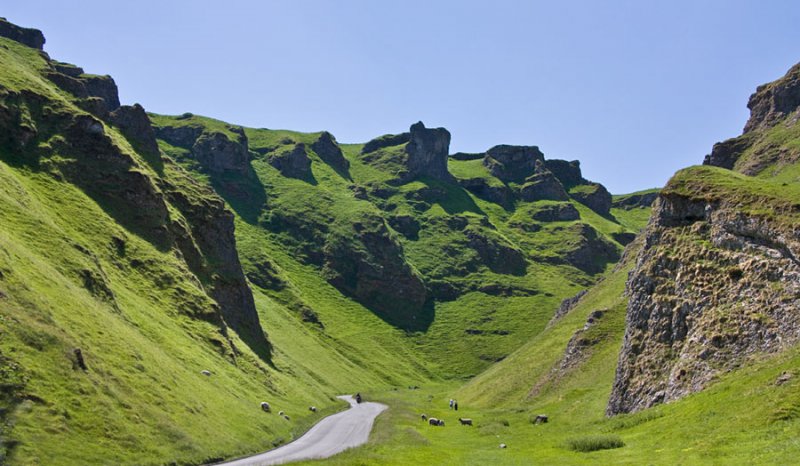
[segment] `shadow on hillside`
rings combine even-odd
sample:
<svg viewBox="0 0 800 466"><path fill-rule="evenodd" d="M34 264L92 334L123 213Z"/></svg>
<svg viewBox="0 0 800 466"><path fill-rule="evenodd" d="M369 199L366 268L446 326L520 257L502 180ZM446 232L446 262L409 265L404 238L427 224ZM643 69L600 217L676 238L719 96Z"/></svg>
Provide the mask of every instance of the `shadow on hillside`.
<svg viewBox="0 0 800 466"><path fill-rule="evenodd" d="M456 183L446 182L425 178L418 180L427 186L418 191L421 198L427 202L438 205L449 215L457 214L467 212L471 212L483 216L487 214L477 205L466 189Z"/></svg>
<svg viewBox="0 0 800 466"><path fill-rule="evenodd" d="M426 332L434 321L435 315L435 308L433 300L429 299L417 312L407 312L400 314L392 314L384 312L368 307L367 308L382 320L390 325L408 333L421 332Z"/></svg>
<svg viewBox="0 0 800 466"><path fill-rule="evenodd" d="M248 164L245 176L238 175L234 176L216 175L211 175L211 182L214 189L241 218L249 224L254 225L258 222L258 218L265 206L267 197L265 188L252 166Z"/></svg>

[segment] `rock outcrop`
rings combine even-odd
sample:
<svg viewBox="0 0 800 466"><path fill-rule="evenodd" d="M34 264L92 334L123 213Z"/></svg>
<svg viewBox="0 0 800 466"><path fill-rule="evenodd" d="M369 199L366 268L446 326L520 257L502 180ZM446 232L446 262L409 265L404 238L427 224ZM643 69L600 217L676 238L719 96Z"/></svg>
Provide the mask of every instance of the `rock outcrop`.
<svg viewBox="0 0 800 466"><path fill-rule="evenodd" d="M21 27L9 22L4 18L0 18L0 37L4 37L20 43L27 46L35 49L42 50L45 43L45 38L42 32L36 29Z"/></svg>
<svg viewBox="0 0 800 466"><path fill-rule="evenodd" d="M555 159L549 159L544 161L546 168L555 175L566 189L569 189L577 185L588 183L582 176L580 167L580 163L578 160L570 161Z"/></svg>
<svg viewBox="0 0 800 466"><path fill-rule="evenodd" d="M750 117L741 136L715 144L710 154L706 156L703 164L715 166L738 171L747 175L756 175L768 168L797 162L800 158L800 150L794 145L786 144L787 140L797 137L798 128L797 124L800 119L800 63L790 69L784 77L759 87L749 100Z"/></svg>
<svg viewBox="0 0 800 466"><path fill-rule="evenodd" d="M402 247L391 236L384 222L377 217L353 224L353 237L330 236L324 247L324 264L323 273L331 284L346 294L355 298L391 324L405 328L415 328L415 321L427 299L427 291L422 279L406 262Z"/></svg>
<svg viewBox="0 0 800 466"><path fill-rule="evenodd" d="M418 122L410 127L410 135L406 150L408 157L407 165L409 178L424 176L441 180L451 180L452 178L447 168L450 139L450 133L444 128L426 128L422 122Z"/></svg>
<svg viewBox="0 0 800 466"><path fill-rule="evenodd" d="M532 175L536 166L537 161L544 162L544 156L537 146L525 146L499 145L493 147L487 151L483 162L493 176L503 181L512 181L519 182Z"/></svg>
<svg viewBox="0 0 800 466"><path fill-rule="evenodd" d="M585 183L578 188L570 191L570 195L579 202L585 205L597 213L604 216L609 214L612 202L612 196L602 184L596 183Z"/></svg>
<svg viewBox="0 0 800 466"><path fill-rule="evenodd" d="M568 263L585 272L591 274L599 273L603 271L606 264L619 260L619 252L615 245L598 234L596 230L589 225L584 223L579 223L571 227L573 230L573 237L576 239L567 252L565 258Z"/></svg>
<svg viewBox="0 0 800 466"><path fill-rule="evenodd" d="M531 219L541 222L547 222L570 221L577 220L581 217L578 211L571 203L565 202L553 204L547 204L533 211L531 215Z"/></svg>
<svg viewBox="0 0 800 466"><path fill-rule="evenodd" d="M563 299L558 308L551 319L548 323L548 327L552 325L563 317L571 311L577 305L580 300L589 290L584 289L579 292L575 295L569 298Z"/></svg>
<svg viewBox="0 0 800 466"><path fill-rule="evenodd" d="M525 182L520 189L519 194L522 200L531 202L543 200L564 201L569 199L568 195L563 186L553 173L549 171L541 160L535 160L534 174L525 179Z"/></svg>
<svg viewBox="0 0 800 466"><path fill-rule="evenodd" d="M311 145L311 149L326 163L338 171L346 172L349 168L349 161L345 159L341 149L332 134L326 131L323 131L319 138Z"/></svg>
<svg viewBox="0 0 800 466"><path fill-rule="evenodd" d="M137 103L132 106L121 106L109 114L109 121L114 125L118 127L123 134L137 151L149 154L158 154L159 150L154 131L149 118L142 106Z"/></svg>
<svg viewBox="0 0 800 466"><path fill-rule="evenodd" d="M778 122L797 111L800 106L800 64L795 64L782 79L760 86L750 98L747 106L751 110L751 115L744 128L745 133L774 126Z"/></svg>
<svg viewBox="0 0 800 466"><path fill-rule="evenodd" d="M625 337L607 413L611 415L635 411L660 403L671 401L704 388L720 373L737 367L755 353L774 352L800 341L800 245L793 222L775 222L766 217L745 214L739 210L735 196L692 196L671 190L674 179L659 198L644 237L644 245L627 285L629 299ZM775 214L792 216L791 207L774 204Z"/></svg>
<svg viewBox="0 0 800 466"><path fill-rule="evenodd" d="M213 175L234 174L245 175L250 171L248 142L244 130L240 127L230 126L226 129L232 134L233 138L228 134L218 131L206 131L201 125L180 125L176 126L155 126L155 133L156 137L165 141L172 145L189 150L192 158L197 161L203 170Z"/></svg>
<svg viewBox="0 0 800 466"><path fill-rule="evenodd" d="M270 164L281 172L285 176L296 178L303 178L308 177L311 173L311 161L308 156L306 147L304 143L297 143L290 149L271 154L268 160Z"/></svg>

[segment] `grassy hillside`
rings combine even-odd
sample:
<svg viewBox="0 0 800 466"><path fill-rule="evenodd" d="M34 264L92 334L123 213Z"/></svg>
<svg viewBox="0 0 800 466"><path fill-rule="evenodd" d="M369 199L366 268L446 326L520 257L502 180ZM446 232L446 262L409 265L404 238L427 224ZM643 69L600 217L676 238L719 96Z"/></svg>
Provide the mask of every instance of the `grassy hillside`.
<svg viewBox="0 0 800 466"><path fill-rule="evenodd" d="M79 106L82 102L42 76L53 71L45 56L15 42L0 38L2 110L23 122L10 122L0 149L0 301L0 462L16 464L160 464L168 460L191 464L261 450L286 441L325 413L341 407L334 395L396 382L420 383L430 376L421 359L411 352L402 333L382 323L370 313L334 296L330 303L353 315L340 326L330 321L325 334L303 322L293 302L256 292L256 304L262 325L270 333L273 352L269 360L254 352L232 329L219 326L218 306L209 295L207 279L193 272L186 254L136 225L138 211L126 209L123 198L116 202L73 180L93 177L90 149L74 151L65 145L54 113L65 121L96 121ZM168 186L192 202L215 202L216 195L169 161L137 154L115 127L101 122L103 132L112 142L108 149L126 159L130 167L112 173L122 181L135 176L153 186ZM291 415L291 421L260 411L261 400ZM188 222L174 204L164 203L173 225ZM88 163L83 172L68 172L71 163ZM86 369L81 368L74 349L80 349ZM314 288L325 301L325 283ZM309 404L322 408L315 415L307 410ZM27 127L32 137L22 138Z"/></svg>
<svg viewBox="0 0 800 466"><path fill-rule="evenodd" d="M172 117L146 114L140 106L119 106L114 80L54 61L40 51L0 37L0 389L0 462L14 464L193 464L259 451L290 440L322 415L343 407L334 395L351 392L396 393L408 386L452 388L501 360L511 368L534 339L569 335L566 326L546 327L560 300L590 286L612 268L625 238L642 228L644 206L618 213L591 206L600 185L571 187L560 200L519 197L536 183L501 180L481 160L445 160L452 175L409 172L409 145L389 135L378 149L364 154L365 144L339 145L330 134L246 128L191 114ZM511 404L524 399L525 383L509 382L502 396ZM478 379L462 396L478 407L480 397L469 394L488 379ZM560 186L553 174L537 165L537 174ZM599 330L620 318L611 310ZM272 414L260 410L261 400L272 404ZM571 313L563 322L581 321Z"/></svg>
<svg viewBox="0 0 800 466"><path fill-rule="evenodd" d="M370 393L371 397L387 402L393 408L378 420L375 433L367 446L335 457L324 464L526 464L532 461L554 464L791 464L800 449L795 439L800 425L798 368L800 354L796 348L777 357L754 356L744 367L723 375L708 390L636 414L607 417L604 412L613 381L624 328L626 300L622 293L631 262L596 285L572 310L523 347L464 386L452 383L424 386L420 389ZM567 346L574 335L583 343L564 366ZM422 413L445 420L446 427L431 427L420 419ZM595 310L606 311L589 329L581 331ZM538 414L548 415L549 423L539 425L533 422ZM458 399L459 412L448 409L447 399ZM458 417L473 419L474 426L459 426Z"/></svg>

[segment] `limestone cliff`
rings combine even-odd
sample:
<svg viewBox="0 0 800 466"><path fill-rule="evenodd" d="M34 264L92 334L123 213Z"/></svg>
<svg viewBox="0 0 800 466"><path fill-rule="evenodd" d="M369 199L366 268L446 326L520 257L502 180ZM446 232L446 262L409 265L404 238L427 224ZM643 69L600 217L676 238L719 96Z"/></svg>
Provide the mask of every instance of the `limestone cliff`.
<svg viewBox="0 0 800 466"><path fill-rule="evenodd" d="M712 166L690 168L677 173L660 194L644 236L644 244L627 284L629 301L624 342L607 411L609 415L634 411L676 399L707 387L719 374L740 366L756 355L775 353L800 343L800 217L797 203L800 187L791 174L797 165L797 79L800 67L794 66L786 77L760 88L750 99L751 117L742 136L716 145L704 163ZM745 175L760 174L758 178Z"/></svg>

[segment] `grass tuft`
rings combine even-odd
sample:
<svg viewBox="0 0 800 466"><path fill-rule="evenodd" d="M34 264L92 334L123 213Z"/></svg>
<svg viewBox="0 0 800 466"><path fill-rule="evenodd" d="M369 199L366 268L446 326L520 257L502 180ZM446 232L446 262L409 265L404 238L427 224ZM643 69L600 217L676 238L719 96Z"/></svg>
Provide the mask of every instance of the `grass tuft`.
<svg viewBox="0 0 800 466"><path fill-rule="evenodd" d="M566 441L567 448L574 451L581 452L589 452L620 448L625 445L621 438L617 435L611 435L605 434L603 435L593 435L571 438Z"/></svg>

